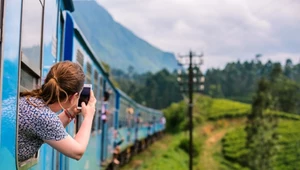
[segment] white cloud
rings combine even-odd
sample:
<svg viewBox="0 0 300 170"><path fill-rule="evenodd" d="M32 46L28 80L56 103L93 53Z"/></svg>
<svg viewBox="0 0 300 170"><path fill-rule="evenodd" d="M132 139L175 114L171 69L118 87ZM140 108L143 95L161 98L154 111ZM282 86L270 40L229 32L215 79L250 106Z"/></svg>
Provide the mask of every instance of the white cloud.
<svg viewBox="0 0 300 170"><path fill-rule="evenodd" d="M244 60L252 58L256 53L261 53L265 56L273 56L272 61L281 60L285 54L295 59L294 63L298 61L297 57L300 52L300 15L297 13L300 8L300 2L293 0L210 0L107 0L97 0L98 3L106 8L112 15L115 20L131 30L137 35L162 50L176 53L186 53L191 49L197 52L204 51L205 57L205 67L207 68L224 66L228 61Z"/></svg>

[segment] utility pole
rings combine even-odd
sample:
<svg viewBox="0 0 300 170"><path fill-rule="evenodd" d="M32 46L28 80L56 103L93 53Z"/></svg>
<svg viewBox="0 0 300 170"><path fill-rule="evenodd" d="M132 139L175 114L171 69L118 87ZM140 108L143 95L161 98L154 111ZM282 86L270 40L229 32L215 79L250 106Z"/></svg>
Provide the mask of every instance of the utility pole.
<svg viewBox="0 0 300 170"><path fill-rule="evenodd" d="M180 72L182 71L178 70L178 79L177 79L180 85L181 92L188 92L189 100L188 108L189 124L189 170L193 170L193 112L193 92L200 92L204 90L204 86L203 84L205 80L203 75L200 70L199 66L203 64L203 59L202 61L203 53L199 55L194 54L191 50L188 55L179 55L178 62L180 66L188 66L188 74L185 74L185 72ZM195 86L197 88L194 88L194 84Z"/></svg>

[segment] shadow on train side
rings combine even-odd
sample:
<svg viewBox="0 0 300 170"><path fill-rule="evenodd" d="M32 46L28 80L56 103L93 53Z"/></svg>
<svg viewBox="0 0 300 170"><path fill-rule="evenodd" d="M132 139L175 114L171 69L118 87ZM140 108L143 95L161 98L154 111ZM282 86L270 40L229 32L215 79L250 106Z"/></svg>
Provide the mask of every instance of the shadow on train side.
<svg viewBox="0 0 300 170"><path fill-rule="evenodd" d="M72 0L58 0L54 1L46 0L0 0L0 26L1 30L0 45L1 54L0 59L0 78L0 103L0 165L1 169L40 170L63 170L104 169L111 168L115 169L129 161L132 156L145 148L161 135L165 127L165 120L161 111L156 110L142 106L134 101L119 89L113 86L112 82L108 79L108 74L103 68L99 59L72 18L72 13L75 9ZM55 63L64 60L68 60L79 63L84 69L86 77L85 83L93 84L93 91L97 99L96 110L89 144L83 157L78 161L69 158L58 152L45 143L34 156L28 160L23 162L19 162L16 154L18 146L17 140L18 128L18 93L25 90L30 90L40 86L51 66ZM76 121L69 124L66 129L69 134L75 136L81 125L82 120L82 116L77 116ZM109 100L101 101L107 91L110 95ZM103 114L104 107L107 111L104 117Z"/></svg>

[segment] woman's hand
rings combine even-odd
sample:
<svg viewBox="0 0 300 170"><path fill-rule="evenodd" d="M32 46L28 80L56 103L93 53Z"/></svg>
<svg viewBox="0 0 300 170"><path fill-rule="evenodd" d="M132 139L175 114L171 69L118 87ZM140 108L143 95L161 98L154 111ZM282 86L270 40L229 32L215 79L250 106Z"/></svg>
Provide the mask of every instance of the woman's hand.
<svg viewBox="0 0 300 170"><path fill-rule="evenodd" d="M95 106L97 101L92 90L90 92L90 97L89 101L87 105L83 102L81 103L82 107L81 111L84 118L86 118L86 116L90 117L94 118L93 117L95 113Z"/></svg>
<svg viewBox="0 0 300 170"><path fill-rule="evenodd" d="M67 109L68 111L72 116L72 117L76 117L81 111L81 110L76 108L78 107L77 104L75 104L75 105Z"/></svg>

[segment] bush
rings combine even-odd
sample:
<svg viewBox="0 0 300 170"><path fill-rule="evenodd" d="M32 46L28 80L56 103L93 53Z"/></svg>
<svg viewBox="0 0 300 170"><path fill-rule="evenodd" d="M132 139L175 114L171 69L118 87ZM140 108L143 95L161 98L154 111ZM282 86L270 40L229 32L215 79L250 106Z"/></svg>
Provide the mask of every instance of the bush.
<svg viewBox="0 0 300 170"><path fill-rule="evenodd" d="M178 146L178 147L184 151L188 154L189 154L189 139L185 138L181 140ZM194 142L193 140L193 150L192 154L194 158L195 157L199 156L200 152L200 148L199 145L197 145L199 146L195 145L195 143L200 144L198 142Z"/></svg>

